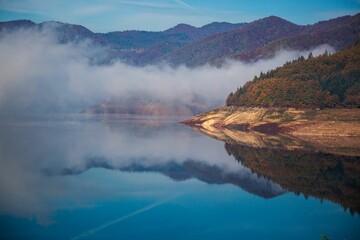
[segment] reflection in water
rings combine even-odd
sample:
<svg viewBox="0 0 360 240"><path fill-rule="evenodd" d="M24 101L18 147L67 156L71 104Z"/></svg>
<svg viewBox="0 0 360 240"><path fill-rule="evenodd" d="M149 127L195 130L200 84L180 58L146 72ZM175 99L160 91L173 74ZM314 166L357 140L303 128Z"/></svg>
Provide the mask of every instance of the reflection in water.
<svg viewBox="0 0 360 240"><path fill-rule="evenodd" d="M311 196L321 199L327 199L339 204L345 209L350 209L351 214L360 213L360 157L355 154L360 149L346 149L346 155L341 155L344 149L331 148L328 153L318 151L317 147L289 137L260 134L255 132L243 132L238 130L220 129L212 129L196 128L196 130L217 139L225 142L225 150L244 166L249 168L255 173L268 179L280 185L281 187L297 194L302 194L306 197Z"/></svg>
<svg viewBox="0 0 360 240"><path fill-rule="evenodd" d="M87 159L87 163L85 168L80 170L75 168L71 169L64 169L57 173L47 169L43 173L49 176L64 175L70 175L79 174L92 168L103 168L128 172L157 172L165 175L176 181L181 181L194 178L209 184L224 184L229 183L238 186L248 192L264 198L272 198L284 193L286 192L277 184L272 183L272 181L252 173L239 171L233 171L229 172L220 166L212 165L207 164L205 161L201 161L187 160L181 163L177 163L174 159L164 163L158 164L154 163L148 167L145 163L152 160L146 158L140 159L134 159L134 162L139 162L130 165L122 166L117 168L110 165L108 160L104 158L93 158L91 159Z"/></svg>
<svg viewBox="0 0 360 240"><path fill-rule="evenodd" d="M252 148L239 145L226 143L225 148L228 153L232 155L245 166L251 169L258 174L270 179L279 184L284 188L297 194L303 194L306 196L312 196L322 199L328 199L334 202L341 204L345 209L349 208L352 213L356 212L360 214L360 158L358 157L336 155L318 152L299 150L288 150L272 149Z"/></svg>
<svg viewBox="0 0 360 240"><path fill-rule="evenodd" d="M359 215L352 216L330 201L321 202L314 198L305 199L287 191L328 199L358 212L358 158L349 157L344 160L341 156L315 152L291 139L282 140L274 136L240 135L229 132L225 135L217 134L217 140L226 137L226 152L223 143L198 133L178 123L180 119L124 116L48 115L38 116L0 116L0 239L115 239L160 239L166 236L176 239L290 239L319 239L320 233L327 233L334 239L359 239ZM241 161L234 161L233 156Z"/></svg>
<svg viewBox="0 0 360 240"><path fill-rule="evenodd" d="M1 193L0 200L0 213L32 218L36 217L41 224L51 224L49 216L55 209L77 207L89 204L95 199L111 197L114 190L99 184L91 184L85 181L76 181L65 176L79 175L93 168L104 168L127 172L154 172L163 174L175 180L184 180L192 178L211 184L223 184L228 183L238 186L247 191L263 198L271 198L286 193L280 186L265 178L258 176L237 162L231 161L218 142L199 135L177 123L179 119L160 119L154 118L121 116L100 117L73 116L32 116L25 118L3 118L0 127L0 151L1 155L0 184Z"/></svg>

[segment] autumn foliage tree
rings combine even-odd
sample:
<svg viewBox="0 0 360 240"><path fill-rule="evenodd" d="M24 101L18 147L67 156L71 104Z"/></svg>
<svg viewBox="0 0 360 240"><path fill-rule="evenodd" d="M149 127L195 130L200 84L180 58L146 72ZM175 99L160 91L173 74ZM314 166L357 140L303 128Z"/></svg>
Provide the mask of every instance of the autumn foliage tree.
<svg viewBox="0 0 360 240"><path fill-rule="evenodd" d="M259 77L255 76L253 80L240 87L234 92L230 93L226 101L227 106L266 107L285 107L308 108L332 108L337 107L356 108L360 108L360 43L331 55L326 51L322 56L314 57L310 53L307 59L300 57L296 60L287 63L283 66L265 73L261 73Z"/></svg>

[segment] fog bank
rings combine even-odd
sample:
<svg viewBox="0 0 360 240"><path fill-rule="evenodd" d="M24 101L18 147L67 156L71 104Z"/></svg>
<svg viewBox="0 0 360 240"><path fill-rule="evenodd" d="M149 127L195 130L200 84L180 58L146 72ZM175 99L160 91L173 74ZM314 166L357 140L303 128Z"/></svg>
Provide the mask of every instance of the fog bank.
<svg viewBox="0 0 360 240"><path fill-rule="evenodd" d="M77 112L106 100L120 98L124 99L135 96L147 96L155 100L186 103L194 95L202 98L210 105L224 102L227 95L262 71L265 72L283 64L287 61L297 58L301 55L307 56L311 52L279 51L273 59L259 61L251 64L229 61L221 68L212 67L208 65L192 69L182 66L175 68L166 65L156 66L136 67L124 64L119 61L109 65L95 65L90 63L89 59L103 58L104 51L86 42L73 44L58 44L50 31L44 31L39 32L23 31L0 34L0 94L0 113L39 112ZM315 56L325 51L334 52L330 46L321 46L311 51Z"/></svg>

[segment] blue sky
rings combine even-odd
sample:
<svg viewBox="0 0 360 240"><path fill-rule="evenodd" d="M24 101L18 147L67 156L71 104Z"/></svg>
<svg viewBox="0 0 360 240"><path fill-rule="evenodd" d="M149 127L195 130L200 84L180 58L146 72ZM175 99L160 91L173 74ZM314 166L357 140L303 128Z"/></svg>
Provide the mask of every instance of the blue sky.
<svg viewBox="0 0 360 240"><path fill-rule="evenodd" d="M117 30L151 30L155 31L164 30L180 23L185 23L197 26L201 26L214 21L224 21L236 23L243 22L248 22L271 15L276 15L298 24L310 24L323 20L345 15L352 15L360 12L360 0L276 0L272 1L260 0L146 0L25 0L0 0L0 21L4 21L20 19L28 19L39 22L52 20L83 25L93 31L98 32L105 32Z"/></svg>

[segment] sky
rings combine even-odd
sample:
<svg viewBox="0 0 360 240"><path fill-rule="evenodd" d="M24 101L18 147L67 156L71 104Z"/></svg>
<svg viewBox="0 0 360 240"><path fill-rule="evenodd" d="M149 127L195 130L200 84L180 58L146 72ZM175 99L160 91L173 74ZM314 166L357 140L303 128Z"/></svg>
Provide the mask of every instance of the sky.
<svg viewBox="0 0 360 240"><path fill-rule="evenodd" d="M120 30L135 30L162 31L183 22L194 26L201 26L213 22L230 22L234 23L249 22L272 15L281 17L297 24L305 25L328 19L346 15L353 15L360 12L360 0L279 0L273 1L257 0L137 0L25 0L0 0L0 21L5 21L23 19L28 19L38 23L46 21L57 21L82 25L95 32L106 32Z"/></svg>

